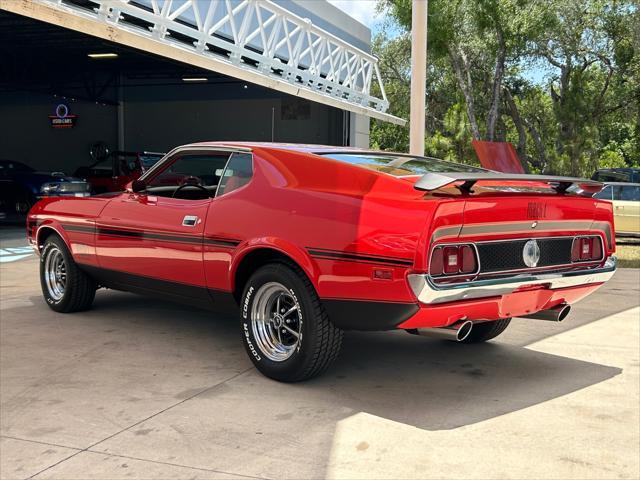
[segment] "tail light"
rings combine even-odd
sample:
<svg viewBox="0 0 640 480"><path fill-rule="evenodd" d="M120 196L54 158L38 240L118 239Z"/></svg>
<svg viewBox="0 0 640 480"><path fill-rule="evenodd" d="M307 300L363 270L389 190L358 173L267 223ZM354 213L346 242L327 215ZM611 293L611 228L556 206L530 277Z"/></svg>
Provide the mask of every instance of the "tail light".
<svg viewBox="0 0 640 480"><path fill-rule="evenodd" d="M449 245L435 248L432 253L429 272L431 276L470 274L475 273L477 269L477 260L475 250L472 245Z"/></svg>
<svg viewBox="0 0 640 480"><path fill-rule="evenodd" d="M572 262L579 262L599 260L602 258L602 243L600 237L575 237L572 246Z"/></svg>

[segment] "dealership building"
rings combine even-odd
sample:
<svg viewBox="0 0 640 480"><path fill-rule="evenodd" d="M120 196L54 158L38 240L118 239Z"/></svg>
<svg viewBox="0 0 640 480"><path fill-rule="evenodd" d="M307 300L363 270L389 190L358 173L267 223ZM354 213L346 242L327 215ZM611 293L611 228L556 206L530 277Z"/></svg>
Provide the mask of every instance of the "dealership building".
<svg viewBox="0 0 640 480"><path fill-rule="evenodd" d="M0 143L3 158L22 162L38 169L72 172L78 167L92 162L91 149L165 152L182 143L216 140L246 140L368 146L370 117L400 124L404 121L386 113L388 106L375 57L370 54L371 30L323 0L0 0L0 32L2 59L0 82Z"/></svg>

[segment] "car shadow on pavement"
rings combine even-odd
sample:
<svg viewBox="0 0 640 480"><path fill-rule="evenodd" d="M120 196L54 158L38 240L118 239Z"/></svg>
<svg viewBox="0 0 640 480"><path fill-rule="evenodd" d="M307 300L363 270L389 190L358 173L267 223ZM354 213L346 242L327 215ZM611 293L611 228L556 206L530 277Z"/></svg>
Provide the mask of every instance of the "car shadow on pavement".
<svg viewBox="0 0 640 480"><path fill-rule="evenodd" d="M621 373L621 369L538 352L521 347L496 342L470 345L411 336L402 332L372 333L351 332L346 334L341 357L325 377L321 377L302 388L319 389L329 388L335 392L343 405L364 412L427 430L451 429L479 422L538 404L606 380Z"/></svg>
<svg viewBox="0 0 640 480"><path fill-rule="evenodd" d="M533 351L521 346L497 342L469 345L414 336L398 332L346 332L340 357L325 375L310 381L291 385L281 384L282 398L303 402L310 392L326 399L329 408L337 404L346 411L365 412L428 430L450 429L478 422L547 401L606 380L620 373L621 369ZM119 293L98 301L96 313L109 316L114 313L125 315L124 328L135 323L135 335L147 329L154 333L158 328L181 339L190 337L189 344L202 352L204 362L215 360L211 357L232 353L235 360L245 355L236 319L168 303L156 303L153 315L148 315L149 299ZM224 363L225 359L217 358L215 363ZM296 391L302 395L296 400Z"/></svg>

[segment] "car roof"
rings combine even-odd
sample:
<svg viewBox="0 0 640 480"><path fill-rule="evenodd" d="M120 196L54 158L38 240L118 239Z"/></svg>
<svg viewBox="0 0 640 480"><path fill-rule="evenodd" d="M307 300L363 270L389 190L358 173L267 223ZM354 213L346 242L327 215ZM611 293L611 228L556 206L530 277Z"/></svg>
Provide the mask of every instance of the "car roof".
<svg viewBox="0 0 640 480"><path fill-rule="evenodd" d="M598 172L627 172L631 171L633 172L640 171L640 168L634 167L617 167L615 168L605 168L596 170L596 174Z"/></svg>
<svg viewBox="0 0 640 480"><path fill-rule="evenodd" d="M620 186L640 186L640 183L630 182L619 182L607 181L603 181L601 182L605 185Z"/></svg>
<svg viewBox="0 0 640 480"><path fill-rule="evenodd" d="M215 141L213 142L201 142L185 145L185 147L232 147L255 148L260 148L284 150L288 150L306 153L326 153L333 152L356 153L381 153L396 154L393 152L381 152L373 150L354 147L336 146L317 144L304 144L277 142L258 142L236 141Z"/></svg>

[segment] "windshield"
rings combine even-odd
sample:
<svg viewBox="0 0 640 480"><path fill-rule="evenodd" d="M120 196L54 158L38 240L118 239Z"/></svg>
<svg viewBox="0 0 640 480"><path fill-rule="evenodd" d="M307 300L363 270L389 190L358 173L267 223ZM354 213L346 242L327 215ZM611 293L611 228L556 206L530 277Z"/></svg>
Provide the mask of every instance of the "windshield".
<svg viewBox="0 0 640 480"><path fill-rule="evenodd" d="M382 172L396 176L422 175L433 172L465 172L469 173L482 172L486 172L487 170L473 166L446 161L430 157L421 157L391 153L353 152L334 152L330 153L319 153L319 155Z"/></svg>

